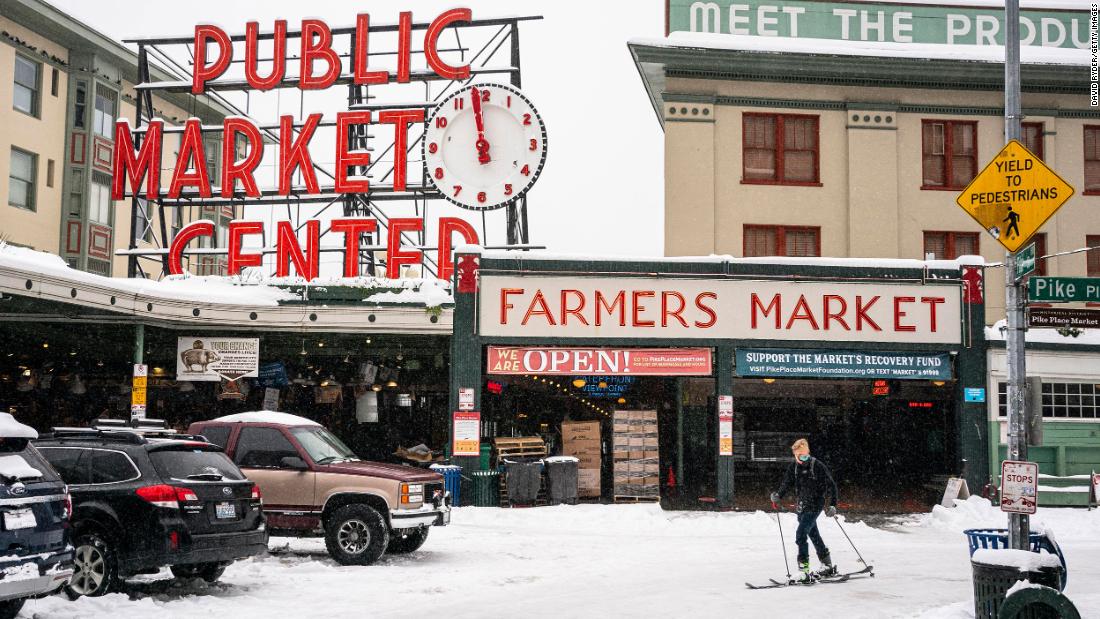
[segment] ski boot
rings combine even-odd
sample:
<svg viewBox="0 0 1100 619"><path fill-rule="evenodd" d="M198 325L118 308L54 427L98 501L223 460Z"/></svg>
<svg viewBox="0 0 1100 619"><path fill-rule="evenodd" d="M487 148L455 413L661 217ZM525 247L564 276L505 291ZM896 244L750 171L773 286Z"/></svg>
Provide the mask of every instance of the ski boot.
<svg viewBox="0 0 1100 619"><path fill-rule="evenodd" d="M830 554L826 552L823 556L819 556L819 559L822 565L820 569L815 574L817 578L828 578L837 576L839 572L836 566L832 563Z"/></svg>
<svg viewBox="0 0 1100 619"><path fill-rule="evenodd" d="M796 584L808 585L814 583L817 579L816 575L811 571L809 561L807 560L803 561L798 561L799 576L792 580Z"/></svg>

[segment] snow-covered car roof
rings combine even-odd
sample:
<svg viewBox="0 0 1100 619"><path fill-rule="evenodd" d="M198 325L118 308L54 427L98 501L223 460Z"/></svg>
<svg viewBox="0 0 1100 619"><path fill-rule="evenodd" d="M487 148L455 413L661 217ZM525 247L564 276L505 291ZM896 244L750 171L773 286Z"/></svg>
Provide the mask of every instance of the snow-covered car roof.
<svg viewBox="0 0 1100 619"><path fill-rule="evenodd" d="M282 412L263 410L265 411L253 411L240 413L224 416L210 420L215 422L246 423L265 423L292 426L310 425L311 426L321 426L321 424L306 418Z"/></svg>
<svg viewBox="0 0 1100 619"><path fill-rule="evenodd" d="M0 413L0 438L17 438L38 439L38 432L29 426L17 421L10 413Z"/></svg>

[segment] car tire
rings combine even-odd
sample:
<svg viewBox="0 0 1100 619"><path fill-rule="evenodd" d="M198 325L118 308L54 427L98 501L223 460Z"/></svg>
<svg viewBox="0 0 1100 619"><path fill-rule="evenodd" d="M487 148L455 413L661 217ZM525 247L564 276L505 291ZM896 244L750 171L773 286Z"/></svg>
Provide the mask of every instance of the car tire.
<svg viewBox="0 0 1100 619"><path fill-rule="evenodd" d="M394 531L391 536L387 549L387 553L398 554L405 554L413 552L419 549L427 540L430 529L427 527L422 527L417 529L403 531Z"/></svg>
<svg viewBox="0 0 1100 619"><path fill-rule="evenodd" d="M82 596L94 597L103 595L118 588L117 561L115 551L103 536L95 533L77 534L74 544L74 574L64 588L66 595L74 600Z"/></svg>
<svg viewBox="0 0 1100 619"><path fill-rule="evenodd" d="M13 619L18 615L26 600L26 598L19 598L0 602L0 619Z"/></svg>
<svg viewBox="0 0 1100 619"><path fill-rule="evenodd" d="M187 565L176 565L170 566L171 573L178 579L185 579L200 578L208 583L213 583L219 580L226 568L226 564L216 563L189 564Z"/></svg>
<svg viewBox="0 0 1100 619"><path fill-rule="evenodd" d="M368 565L374 563L383 556L389 543L389 531L384 518L376 509L364 504L351 504L336 509L327 520L325 540L328 552L332 558L342 565Z"/></svg>

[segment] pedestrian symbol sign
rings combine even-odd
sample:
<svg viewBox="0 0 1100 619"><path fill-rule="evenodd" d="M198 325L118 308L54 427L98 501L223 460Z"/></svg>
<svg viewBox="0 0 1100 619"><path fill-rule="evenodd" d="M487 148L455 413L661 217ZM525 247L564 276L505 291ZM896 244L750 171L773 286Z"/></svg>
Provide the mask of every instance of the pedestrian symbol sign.
<svg viewBox="0 0 1100 619"><path fill-rule="evenodd" d="M957 203L1009 251L1017 252L1042 226L1074 193L1074 189L1018 141L1012 139L956 198Z"/></svg>

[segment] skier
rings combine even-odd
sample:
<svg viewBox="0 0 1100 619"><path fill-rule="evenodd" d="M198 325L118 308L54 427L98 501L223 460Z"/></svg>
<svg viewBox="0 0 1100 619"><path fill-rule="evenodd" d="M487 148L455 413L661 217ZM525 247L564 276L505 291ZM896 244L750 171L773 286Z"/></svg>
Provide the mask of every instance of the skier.
<svg viewBox="0 0 1100 619"><path fill-rule="evenodd" d="M825 464L811 456L808 441L803 438L794 442L791 447L795 462L790 465L778 490L769 496L774 508L793 485L796 497L798 525L795 538L798 551L797 560L799 569L802 574L801 582L810 582L816 577L836 576L838 570L832 562L829 550L820 535L816 522L823 509L828 517L836 516L837 486ZM812 541L822 568L816 575L810 572L807 538Z"/></svg>

